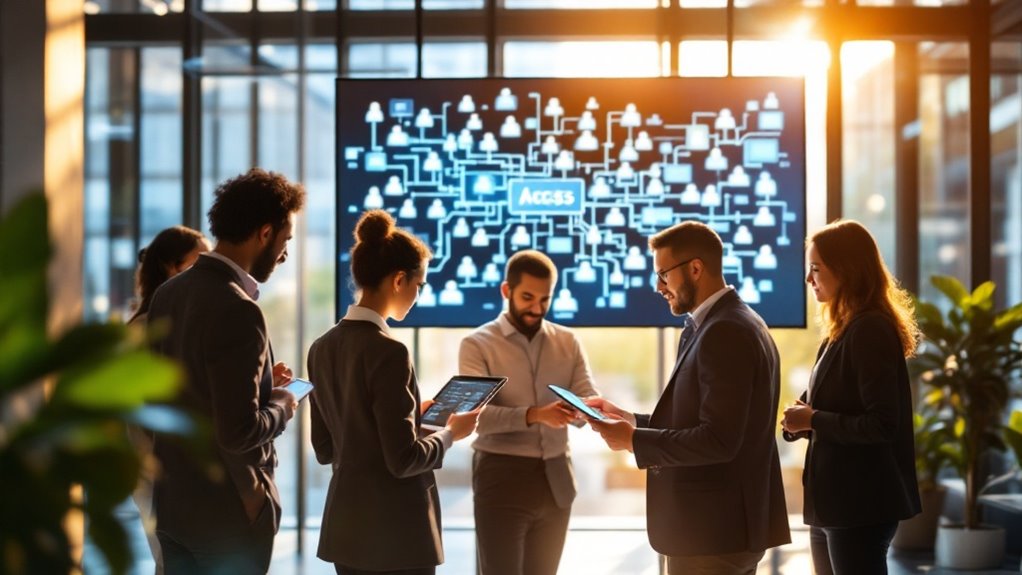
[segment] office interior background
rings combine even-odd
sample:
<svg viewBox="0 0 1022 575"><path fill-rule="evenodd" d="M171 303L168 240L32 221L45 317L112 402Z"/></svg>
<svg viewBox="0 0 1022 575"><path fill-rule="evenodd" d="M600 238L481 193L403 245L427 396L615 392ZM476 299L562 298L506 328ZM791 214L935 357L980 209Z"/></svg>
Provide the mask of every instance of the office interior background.
<svg viewBox="0 0 1022 575"><path fill-rule="evenodd" d="M0 22L3 39L3 204L5 211L24 188L43 185L63 231L80 238L58 246L58 257L67 264L57 288L55 321L121 321L131 310L136 254L160 229L180 223L209 232L205 216L217 183L257 165L303 182L309 194L287 261L263 288L261 298L277 357L303 375L308 345L335 322L335 236L352 230L335 230L335 78L618 77L799 76L805 79L807 229L811 231L838 217L859 219L874 233L888 264L905 287L924 298L937 299L928 277L949 274L972 286L992 278L999 307L1022 301L1022 0L347 0L3 0ZM657 565L654 553L644 546L644 477L627 453L612 453L589 429L572 430L571 443L579 487L569 535L600 532L610 538L586 550L593 564L564 572L614 573L612 542L636 539L640 565ZM671 364L678 333L672 328L580 328L600 392L640 411L653 405ZM313 555L330 469L317 464L309 448L308 412L303 407L300 420L277 440L287 553ZM439 473L446 539L467 542L448 549L447 574L473 564L470 448L455 446ZM456 371L458 343L469 329L399 328L394 332L413 349L424 396L430 396ZM805 387L820 338L810 297L807 328L773 330L782 356L782 405L792 402ZM792 527L800 526L802 445L780 444ZM80 149L51 149L62 122L80 112ZM35 163L19 161L42 143L46 150ZM790 572L809 572L805 553Z"/></svg>

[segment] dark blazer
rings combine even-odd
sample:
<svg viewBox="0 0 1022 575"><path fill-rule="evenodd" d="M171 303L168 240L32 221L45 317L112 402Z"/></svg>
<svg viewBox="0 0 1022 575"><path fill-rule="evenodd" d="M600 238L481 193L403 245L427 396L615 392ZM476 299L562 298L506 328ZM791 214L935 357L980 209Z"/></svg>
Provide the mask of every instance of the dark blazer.
<svg viewBox="0 0 1022 575"><path fill-rule="evenodd" d="M693 337L679 352L679 357L664 392L651 415L637 415L638 426L632 439L637 466L647 469L647 528L652 548L667 556L716 555L757 551L791 542L775 436L779 391L779 355L763 320L730 290L715 303Z"/></svg>
<svg viewBox="0 0 1022 575"><path fill-rule="evenodd" d="M166 436L156 435L154 452L163 467L154 487L154 505L159 529L178 538L216 536L262 520L275 531L279 525L280 509L279 496L273 479L276 456L272 440L284 430L288 418L284 406L269 401L273 382L271 352L266 323L259 306L245 293L232 267L210 256L201 256L193 267L163 284L154 295L148 317L148 326L169 325L169 333L153 345L156 352L179 361L185 372L185 384L177 403L211 426L212 441L198 450ZM264 521L266 513L272 514L272 521Z"/></svg>
<svg viewBox="0 0 1022 575"><path fill-rule="evenodd" d="M318 558L355 569L384 571L430 567L443 563L440 506L433 470L441 465L445 447L438 436L419 437L420 411L419 390L407 348L371 322L343 320L314 342L308 355L308 372L316 387L312 395L312 441L318 462L334 466L322 519Z"/></svg>
<svg viewBox="0 0 1022 575"><path fill-rule="evenodd" d="M915 468L911 393L906 363L897 331L891 320L878 312L865 312L853 318L842 335L820 360L826 345L825 341L817 355L818 366L810 404L816 411L812 418L812 431L795 435L784 432L785 440L793 441L807 436L810 441L803 474L805 523L822 527L867 526L909 518L921 511Z"/></svg>

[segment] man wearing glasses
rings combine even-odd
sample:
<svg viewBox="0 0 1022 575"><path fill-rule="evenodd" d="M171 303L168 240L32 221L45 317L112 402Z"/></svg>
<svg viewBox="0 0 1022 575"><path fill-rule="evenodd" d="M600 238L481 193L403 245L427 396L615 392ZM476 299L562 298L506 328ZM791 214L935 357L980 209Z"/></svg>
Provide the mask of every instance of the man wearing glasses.
<svg viewBox="0 0 1022 575"><path fill-rule="evenodd" d="M766 549L791 542L775 437L779 390L779 356L765 322L725 283L722 271L722 241L706 224L685 221L650 238L658 281L656 290L665 298L673 315L683 317L683 329L675 367L652 414L633 414L604 399L592 397L585 402L609 415L607 420L589 422L612 449L633 451L638 467L647 469L647 530L652 547L667 557L670 574L754 575Z"/></svg>

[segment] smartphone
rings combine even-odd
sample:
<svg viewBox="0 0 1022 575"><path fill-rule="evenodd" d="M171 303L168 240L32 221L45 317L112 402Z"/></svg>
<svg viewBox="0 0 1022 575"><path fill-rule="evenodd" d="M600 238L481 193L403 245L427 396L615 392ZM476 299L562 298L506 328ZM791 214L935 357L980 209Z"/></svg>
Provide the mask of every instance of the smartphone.
<svg viewBox="0 0 1022 575"><path fill-rule="evenodd" d="M554 385L548 385L547 387L574 409L591 418L599 420L607 419L604 415L598 411L584 403L582 399L567 389Z"/></svg>
<svg viewBox="0 0 1022 575"><path fill-rule="evenodd" d="M299 402L315 389L313 384L307 380L296 378L291 381L282 387L293 394Z"/></svg>

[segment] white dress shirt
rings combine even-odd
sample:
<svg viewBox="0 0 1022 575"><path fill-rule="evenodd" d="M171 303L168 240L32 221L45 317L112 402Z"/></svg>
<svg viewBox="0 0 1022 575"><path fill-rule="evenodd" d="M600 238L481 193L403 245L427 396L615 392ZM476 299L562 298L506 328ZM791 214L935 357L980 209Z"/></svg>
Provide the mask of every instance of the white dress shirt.
<svg viewBox="0 0 1022 575"><path fill-rule="evenodd" d="M596 395L589 363L580 343L572 331L560 325L544 320L540 329L530 340L516 329L505 312L496 319L482 326L462 340L459 356L459 372L469 375L508 376L508 382L497 395L481 412L477 429L478 436L472 445L474 449L490 453L547 459L563 456L568 453L567 428L556 429L540 424L528 425L526 415L529 407L546 405L559 399L546 385L553 384L569 389L581 398Z"/></svg>
<svg viewBox="0 0 1022 575"><path fill-rule="evenodd" d="M247 272L231 259L215 251L202 252L199 257L211 257L227 264L235 273L247 295L253 300L257 302L259 295L258 282Z"/></svg>

